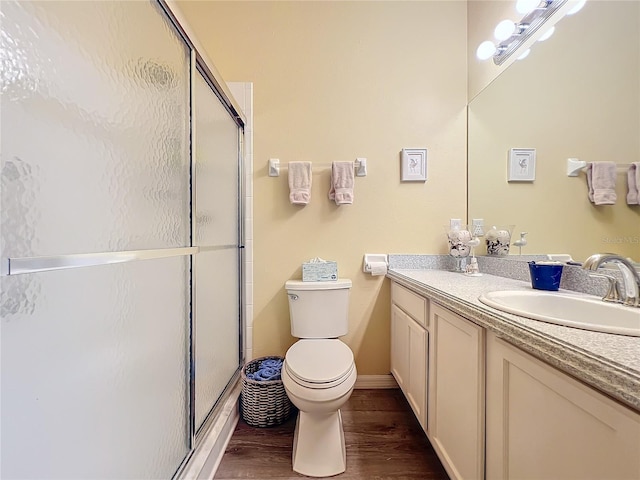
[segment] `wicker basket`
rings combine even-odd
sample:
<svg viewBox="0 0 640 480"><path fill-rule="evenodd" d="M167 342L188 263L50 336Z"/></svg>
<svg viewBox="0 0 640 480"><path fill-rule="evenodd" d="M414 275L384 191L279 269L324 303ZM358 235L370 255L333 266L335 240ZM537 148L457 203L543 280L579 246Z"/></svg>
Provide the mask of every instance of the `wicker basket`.
<svg viewBox="0 0 640 480"><path fill-rule="evenodd" d="M259 427L266 427L278 425L286 421L295 409L288 398L281 380L257 381L247 378L247 374L253 373L258 370L262 361L269 359L283 360L282 356L267 356L258 358L248 362L242 370L241 416L248 425Z"/></svg>

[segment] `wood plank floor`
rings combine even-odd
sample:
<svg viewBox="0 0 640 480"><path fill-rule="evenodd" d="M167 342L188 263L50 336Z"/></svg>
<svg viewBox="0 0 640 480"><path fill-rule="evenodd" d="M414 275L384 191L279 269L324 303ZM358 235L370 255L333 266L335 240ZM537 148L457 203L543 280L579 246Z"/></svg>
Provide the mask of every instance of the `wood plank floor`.
<svg viewBox="0 0 640 480"><path fill-rule="evenodd" d="M347 471L332 478L349 480L358 479L374 480L395 479L448 479L447 475L400 389L384 390L355 390L349 400L341 410L347 450ZM214 478L218 480L245 479L292 479L307 478L292 471L291 458L295 416L282 425L268 428L256 428L248 426L241 418L233 435Z"/></svg>

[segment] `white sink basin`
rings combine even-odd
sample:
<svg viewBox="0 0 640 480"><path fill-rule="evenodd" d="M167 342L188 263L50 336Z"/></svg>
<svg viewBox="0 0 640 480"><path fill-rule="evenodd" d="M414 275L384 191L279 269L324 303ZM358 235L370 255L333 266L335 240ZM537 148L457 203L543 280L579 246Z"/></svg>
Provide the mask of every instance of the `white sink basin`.
<svg viewBox="0 0 640 480"><path fill-rule="evenodd" d="M545 292L533 291L500 291L490 292L480 295L479 299L482 303L502 311L537 320L577 328L601 332L635 336L640 336L640 309L607 302L578 294L569 294L554 292Z"/></svg>

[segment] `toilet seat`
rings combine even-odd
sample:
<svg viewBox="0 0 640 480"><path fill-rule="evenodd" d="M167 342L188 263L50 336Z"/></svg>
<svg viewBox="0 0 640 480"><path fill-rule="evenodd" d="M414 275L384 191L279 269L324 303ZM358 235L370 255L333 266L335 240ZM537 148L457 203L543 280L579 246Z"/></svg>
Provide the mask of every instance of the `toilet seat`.
<svg viewBox="0 0 640 480"><path fill-rule="evenodd" d="M344 382L354 370L355 366L352 350L339 339L304 339L297 342L287 351L283 367L295 383L308 388L317 389L326 389L334 387Z"/></svg>

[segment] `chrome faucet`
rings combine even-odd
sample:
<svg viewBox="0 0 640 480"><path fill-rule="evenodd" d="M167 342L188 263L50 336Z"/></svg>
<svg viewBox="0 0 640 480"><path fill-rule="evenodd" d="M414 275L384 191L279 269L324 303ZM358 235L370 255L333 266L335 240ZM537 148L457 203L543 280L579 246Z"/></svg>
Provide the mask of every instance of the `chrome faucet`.
<svg viewBox="0 0 640 480"><path fill-rule="evenodd" d="M590 276L604 277L609 280L609 289L603 298L603 301L619 303L636 307L640 307L640 276L630 261L623 257L616 254L605 253L592 255L583 263L582 269L596 272L602 264L609 263L615 263L621 272L623 281L623 287L621 290L616 278L612 276L600 273L590 273Z"/></svg>

